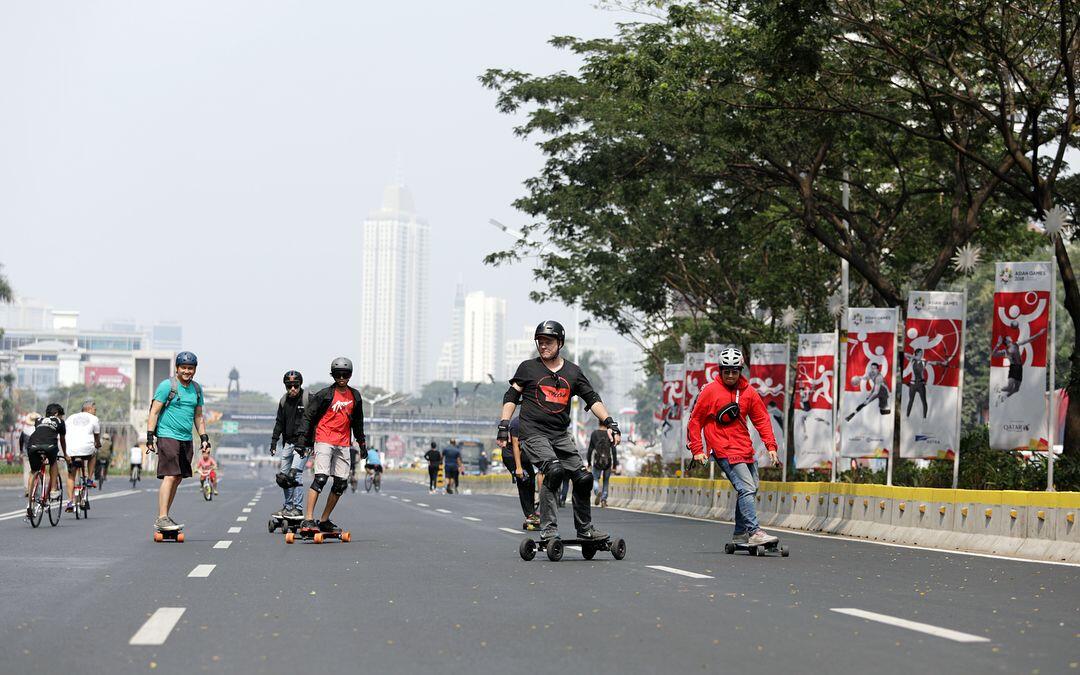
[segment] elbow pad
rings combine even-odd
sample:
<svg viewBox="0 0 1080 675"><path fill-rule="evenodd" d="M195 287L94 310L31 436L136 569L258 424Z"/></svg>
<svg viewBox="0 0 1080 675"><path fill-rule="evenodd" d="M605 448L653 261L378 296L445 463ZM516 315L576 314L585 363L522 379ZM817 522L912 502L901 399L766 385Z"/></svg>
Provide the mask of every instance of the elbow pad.
<svg viewBox="0 0 1080 675"><path fill-rule="evenodd" d="M601 401L600 395L595 392L591 392L591 393L583 397L585 404L585 410L588 410L592 408L592 406Z"/></svg>
<svg viewBox="0 0 1080 675"><path fill-rule="evenodd" d="M503 404L511 403L518 405L522 397L522 393L512 386L508 388L503 398Z"/></svg>

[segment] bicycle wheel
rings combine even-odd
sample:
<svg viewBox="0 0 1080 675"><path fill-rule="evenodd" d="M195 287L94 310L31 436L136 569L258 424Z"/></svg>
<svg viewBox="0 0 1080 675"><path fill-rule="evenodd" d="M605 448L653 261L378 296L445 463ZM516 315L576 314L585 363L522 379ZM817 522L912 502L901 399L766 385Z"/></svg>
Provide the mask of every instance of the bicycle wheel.
<svg viewBox="0 0 1080 675"><path fill-rule="evenodd" d="M134 489L136 485L137 481L137 470L134 468L132 468L130 474L130 480L132 488Z"/></svg>
<svg viewBox="0 0 1080 675"><path fill-rule="evenodd" d="M373 486L373 479L371 475L366 475L365 478L365 484L364 482L366 492L370 492Z"/></svg>
<svg viewBox="0 0 1080 675"><path fill-rule="evenodd" d="M41 472L35 473L28 501L28 514L32 527L36 528L40 525L42 518L46 496L45 494L46 486L44 477Z"/></svg>
<svg viewBox="0 0 1080 675"><path fill-rule="evenodd" d="M212 484L207 479L202 482L202 490L205 501L211 501L213 496L212 488Z"/></svg>
<svg viewBox="0 0 1080 675"><path fill-rule="evenodd" d="M55 526L59 523L63 509L63 491L61 486L58 497L54 499L50 497L47 501L47 508L49 515L50 525Z"/></svg>
<svg viewBox="0 0 1080 675"><path fill-rule="evenodd" d="M380 492L381 488L381 474L376 474L374 481L374 487L376 493Z"/></svg>
<svg viewBox="0 0 1080 675"><path fill-rule="evenodd" d="M84 488L82 495L81 506L84 519L88 518L88 514L90 507L90 496L89 498L90 491Z"/></svg>

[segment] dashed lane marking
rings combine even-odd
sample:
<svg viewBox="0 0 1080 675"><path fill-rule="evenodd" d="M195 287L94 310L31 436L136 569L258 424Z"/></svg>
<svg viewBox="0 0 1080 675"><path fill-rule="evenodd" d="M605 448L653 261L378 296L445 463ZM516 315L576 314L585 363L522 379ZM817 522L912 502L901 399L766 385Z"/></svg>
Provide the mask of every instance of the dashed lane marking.
<svg viewBox="0 0 1080 675"><path fill-rule="evenodd" d="M482 522L482 519L474 517L468 516L463 516L463 519L475 522Z"/></svg>
<svg viewBox="0 0 1080 675"><path fill-rule="evenodd" d="M249 519L248 518L247 516L238 516L237 518L237 522L245 522Z"/></svg>
<svg viewBox="0 0 1080 675"><path fill-rule="evenodd" d="M250 508L243 508L242 511L242 513L251 513L252 509Z"/></svg>
<svg viewBox="0 0 1080 675"><path fill-rule="evenodd" d="M129 641L130 645L162 645L187 609L182 607L161 607L154 612L132 637Z"/></svg>
<svg viewBox="0 0 1080 675"><path fill-rule="evenodd" d="M238 526L235 526L228 529L228 533L233 534L240 533L242 529L242 528Z"/></svg>
<svg viewBox="0 0 1080 675"><path fill-rule="evenodd" d="M712 579L712 576L665 566L659 565L645 565L649 568L674 574L696 579Z"/></svg>
<svg viewBox="0 0 1080 675"><path fill-rule="evenodd" d="M101 500L141 493L144 490L138 489L129 489L120 491L107 493L99 495L93 493L92 500L96 502ZM0 521L12 519L26 515L26 509L23 508L16 511L0 514Z"/></svg>
<svg viewBox="0 0 1080 675"><path fill-rule="evenodd" d="M200 564L195 567L188 575L189 578L205 578L209 576L216 566L213 564Z"/></svg>
<svg viewBox="0 0 1080 675"><path fill-rule="evenodd" d="M515 535L520 535L521 533L520 531L509 528L503 527L501 527L497 529L501 530L500 531Z"/></svg>
<svg viewBox="0 0 1080 675"><path fill-rule="evenodd" d="M446 509L439 508L435 510L441 513L448 514L452 513L451 511Z"/></svg>
<svg viewBox="0 0 1080 675"><path fill-rule="evenodd" d="M988 638L914 621L854 608L831 608L831 611L857 617L919 632L958 642L967 643L989 642Z"/></svg>
<svg viewBox="0 0 1080 675"><path fill-rule="evenodd" d="M220 540L212 547L215 549L228 549L231 545L233 543L232 540Z"/></svg>
<svg viewBox="0 0 1080 675"><path fill-rule="evenodd" d="M417 506L424 507L429 507L429 505L425 503L419 502L417 502Z"/></svg>
<svg viewBox="0 0 1080 675"><path fill-rule="evenodd" d="M400 500L407 503L411 503L412 501L412 500L407 498L403 498Z"/></svg>

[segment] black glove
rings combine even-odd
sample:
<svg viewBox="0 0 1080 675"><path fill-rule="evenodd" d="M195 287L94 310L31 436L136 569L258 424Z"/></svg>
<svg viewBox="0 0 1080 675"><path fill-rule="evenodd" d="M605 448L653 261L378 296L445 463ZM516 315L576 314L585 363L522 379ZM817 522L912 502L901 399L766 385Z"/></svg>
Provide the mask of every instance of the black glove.
<svg viewBox="0 0 1080 675"><path fill-rule="evenodd" d="M269 452L271 456L275 456L276 452L276 439L272 439L272 440L269 446Z"/></svg>
<svg viewBox="0 0 1080 675"><path fill-rule="evenodd" d="M604 424L609 430L613 436L622 436L618 426L617 422L613 418L609 416L604 420Z"/></svg>
<svg viewBox="0 0 1080 675"><path fill-rule="evenodd" d="M147 430L147 448L148 452L156 452L155 446L156 440L156 433L151 430Z"/></svg>
<svg viewBox="0 0 1080 675"><path fill-rule="evenodd" d="M497 429L497 441L509 441L510 437L509 426L510 428L510 420L504 419L499 422Z"/></svg>
<svg viewBox="0 0 1080 675"><path fill-rule="evenodd" d="M201 447L208 449L210 448L209 436L206 434L201 434L200 437Z"/></svg>

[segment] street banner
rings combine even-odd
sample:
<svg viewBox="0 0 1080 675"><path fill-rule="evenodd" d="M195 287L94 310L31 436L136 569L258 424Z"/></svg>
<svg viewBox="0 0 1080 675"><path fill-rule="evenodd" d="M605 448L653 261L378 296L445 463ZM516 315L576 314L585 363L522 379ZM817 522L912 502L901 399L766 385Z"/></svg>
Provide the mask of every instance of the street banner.
<svg viewBox="0 0 1080 675"><path fill-rule="evenodd" d="M761 397L767 411L778 446L778 454L782 461L786 456L786 439L783 422L786 412L786 391L788 360L788 345L784 343L752 343L750 347L749 372L748 378L750 386L754 388ZM752 423L746 420L754 446L757 463L760 467L772 466L765 447Z"/></svg>
<svg viewBox="0 0 1080 675"><path fill-rule="evenodd" d="M840 422L841 456L860 458L888 458L893 445L894 423L893 399L895 391L897 308L847 308L847 327L846 363L840 405L842 418Z"/></svg>
<svg viewBox="0 0 1080 675"><path fill-rule="evenodd" d="M664 369L664 373L661 406L661 420L659 426L659 434L661 445L661 452L663 460L668 462L677 460L682 443L682 428L681 424L685 371L685 364L678 364L666 363Z"/></svg>
<svg viewBox="0 0 1080 675"><path fill-rule="evenodd" d="M1047 337L1052 283L1050 263L1045 262L996 263L995 295L992 320L989 425L990 447L998 449L1046 450Z"/></svg>
<svg viewBox="0 0 1080 675"><path fill-rule="evenodd" d="M835 333L799 334L794 387L794 397L793 438L797 469L826 469L830 467L834 448L833 403L836 362L837 338Z"/></svg>
<svg viewBox="0 0 1080 675"><path fill-rule="evenodd" d="M706 383L705 376L705 353L686 353L685 358L685 375L683 397L683 409L688 415L692 410L699 393Z"/></svg>
<svg viewBox="0 0 1080 675"><path fill-rule="evenodd" d="M720 352L729 347L735 347L735 344L725 343L705 343L705 381L706 383L719 379L719 370L718 361Z"/></svg>
<svg viewBox="0 0 1080 675"><path fill-rule="evenodd" d="M965 304L964 293L912 291L909 296L903 343L900 456L905 458L952 459L959 446L958 427L961 401L962 357L964 348Z"/></svg>

